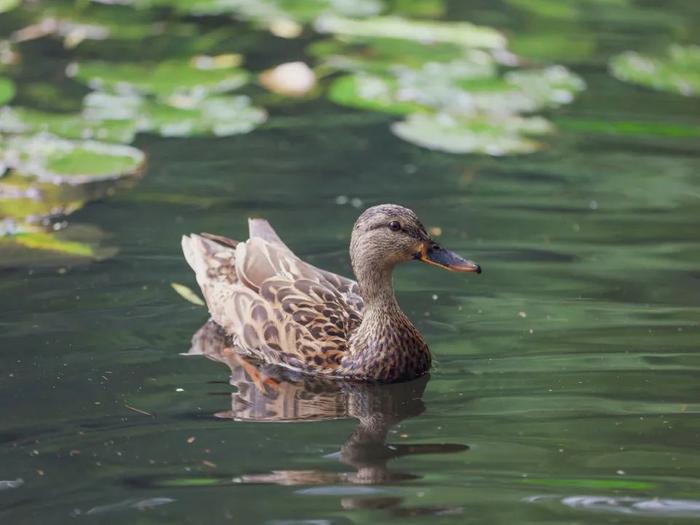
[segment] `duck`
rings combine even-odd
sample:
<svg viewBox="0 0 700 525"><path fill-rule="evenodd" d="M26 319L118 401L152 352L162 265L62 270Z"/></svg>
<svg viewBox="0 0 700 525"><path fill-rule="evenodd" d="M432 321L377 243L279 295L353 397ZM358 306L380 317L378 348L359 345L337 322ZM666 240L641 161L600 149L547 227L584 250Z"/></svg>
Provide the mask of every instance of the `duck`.
<svg viewBox="0 0 700 525"><path fill-rule="evenodd" d="M261 364L246 356L230 345L231 340L220 326L210 319L196 331L192 338L188 356L200 356L229 367L229 384L236 389L230 396L230 408L214 413L216 419L260 423L264 422L287 423L315 422L348 419L356 420L355 426L336 454L325 455L324 459L332 457L351 469L325 468L295 470L280 468L266 472L244 473L235 479L236 483L316 486L334 484L374 485L399 482L419 478L413 474L394 471L388 463L406 455L460 453L470 450L468 446L460 443L387 443L391 430L403 421L420 415L426 410L422 398L429 378L427 374L410 381L385 384L327 379L321 376L306 375L271 364Z"/></svg>
<svg viewBox="0 0 700 525"><path fill-rule="evenodd" d="M241 242L219 235L207 233L184 235L181 243L185 259L194 272L212 320L227 334L235 351L260 363L279 366L299 373L326 378L365 382L393 383L418 378L430 370L432 359L427 343L396 301L392 276L395 266L414 260L455 272L481 273L481 267L476 263L440 246L428 233L414 211L396 204L383 204L368 208L357 219L352 229L349 253L355 280L318 268L300 259L279 237L267 220L257 218L249 219L249 239Z"/></svg>

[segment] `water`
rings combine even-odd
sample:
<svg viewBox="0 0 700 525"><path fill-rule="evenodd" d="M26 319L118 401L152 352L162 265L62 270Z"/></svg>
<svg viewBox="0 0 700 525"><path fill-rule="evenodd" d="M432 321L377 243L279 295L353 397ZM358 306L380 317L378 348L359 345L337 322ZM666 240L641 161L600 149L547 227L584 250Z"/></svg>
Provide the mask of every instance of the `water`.
<svg viewBox="0 0 700 525"><path fill-rule="evenodd" d="M141 134L135 145L149 153L148 174L135 188L84 208L71 221L99 225L120 253L105 262L60 269L38 265L3 270L0 282L0 414L0 521L10 523L242 523L249 524L444 523L692 523L700 520L700 391L698 387L700 326L700 188L697 139L584 132L567 122L629 120L698 127L700 116L689 99L623 84L608 76L600 57L626 49L663 47L673 36L664 26L671 17L692 19L695 7L676 2L658 19L618 18L596 10L578 27L596 42L596 53L567 63L585 78L589 88L574 105L551 115L561 125L548 150L529 156L500 159L432 153L400 141L388 132L389 117L343 109L321 100L287 106L264 128L247 135L221 139L165 139ZM403 203L417 211L428 227L441 227L440 243L482 264L484 274L465 277L410 263L397 270L398 300L429 342L436 362L428 381L401 386L323 393L334 408L303 422L281 422L244 404L229 383L229 367L201 357L186 356L192 336L206 320L206 311L182 300L170 288L172 282L195 284L178 248L182 233L207 231L245 238L247 216L265 216L299 255L315 265L348 275L348 233L361 208L383 202ZM514 37L557 25L482 2L455 3L449 16L508 28ZM315 394L302 389L291 394L311 414L318 412ZM259 49L261 63L275 62Z"/></svg>

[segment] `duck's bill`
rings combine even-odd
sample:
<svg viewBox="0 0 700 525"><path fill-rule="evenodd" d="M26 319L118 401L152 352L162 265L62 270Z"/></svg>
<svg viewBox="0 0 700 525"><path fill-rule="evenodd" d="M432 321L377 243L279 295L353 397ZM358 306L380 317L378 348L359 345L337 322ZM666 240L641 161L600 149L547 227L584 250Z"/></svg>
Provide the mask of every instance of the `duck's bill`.
<svg viewBox="0 0 700 525"><path fill-rule="evenodd" d="M418 258L422 262L443 268L451 271L460 272L468 272L481 273L481 267L473 261L465 259L459 255L436 244L423 249Z"/></svg>

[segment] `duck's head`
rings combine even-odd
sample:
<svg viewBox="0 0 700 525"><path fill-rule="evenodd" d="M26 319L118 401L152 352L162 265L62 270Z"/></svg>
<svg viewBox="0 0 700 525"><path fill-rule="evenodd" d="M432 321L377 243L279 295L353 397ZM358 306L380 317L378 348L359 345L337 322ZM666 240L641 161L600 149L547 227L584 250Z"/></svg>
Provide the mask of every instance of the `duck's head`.
<svg viewBox="0 0 700 525"><path fill-rule="evenodd" d="M350 251L353 268L357 276L365 271L378 271L391 268L404 261L417 260L452 271L482 273L479 265L443 248L430 237L415 213L409 209L398 205L384 204L369 208L360 215L355 224L352 233Z"/></svg>

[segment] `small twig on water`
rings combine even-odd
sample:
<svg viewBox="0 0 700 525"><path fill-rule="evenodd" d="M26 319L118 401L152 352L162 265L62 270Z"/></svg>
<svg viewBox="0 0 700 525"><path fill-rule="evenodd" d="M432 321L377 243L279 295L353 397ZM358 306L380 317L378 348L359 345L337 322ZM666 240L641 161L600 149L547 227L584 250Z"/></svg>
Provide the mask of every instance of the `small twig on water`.
<svg viewBox="0 0 700 525"><path fill-rule="evenodd" d="M131 406L127 404L124 404L124 407L128 409L146 416L154 417L154 415L153 414L135 407Z"/></svg>

